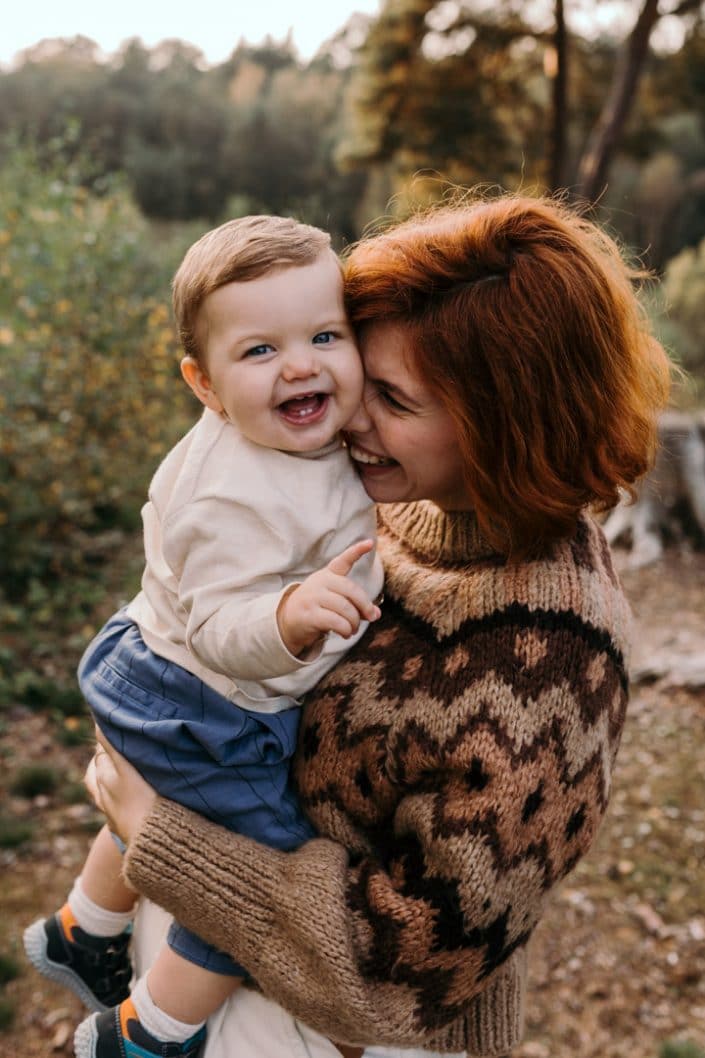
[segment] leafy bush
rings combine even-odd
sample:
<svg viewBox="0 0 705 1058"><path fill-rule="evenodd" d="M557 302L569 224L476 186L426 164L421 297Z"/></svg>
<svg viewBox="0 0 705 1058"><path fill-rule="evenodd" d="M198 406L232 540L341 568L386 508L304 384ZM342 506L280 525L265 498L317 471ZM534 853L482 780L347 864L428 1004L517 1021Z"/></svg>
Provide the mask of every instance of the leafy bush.
<svg viewBox="0 0 705 1058"><path fill-rule="evenodd" d="M32 838L34 831L34 827L32 823L27 821L21 820L6 816L0 814L0 849L12 849L24 844Z"/></svg>
<svg viewBox="0 0 705 1058"><path fill-rule="evenodd" d="M14 777L10 785L10 793L26 798L32 798L36 796L50 794L55 791L59 781L57 770L47 765L33 764L22 767Z"/></svg>
<svg viewBox="0 0 705 1058"><path fill-rule="evenodd" d="M15 957L0 951L0 985L3 985L17 978L20 974L20 965Z"/></svg>
<svg viewBox="0 0 705 1058"><path fill-rule="evenodd" d="M4 1031L10 1027L14 1020L16 1012L15 1005L13 1001L3 996L0 996L0 1031Z"/></svg>
<svg viewBox="0 0 705 1058"><path fill-rule="evenodd" d="M86 535L111 526L136 526L148 479L162 454L193 417L177 377L177 347L168 309L169 281L183 248L169 241L167 253L151 239L149 229L119 181L89 191L81 185L79 168L40 167L32 149L15 147L5 158L0 173L0 575L6 598L15 601L47 591L46 582L86 561Z"/></svg>
<svg viewBox="0 0 705 1058"><path fill-rule="evenodd" d="M666 316L663 334L668 344L672 345L683 367L691 374L697 391L705 394L705 239L697 247L684 250L671 260L667 266L662 287Z"/></svg>
<svg viewBox="0 0 705 1058"><path fill-rule="evenodd" d="M663 1042L660 1048L659 1054L659 1058L705 1058L705 1051L692 1041L686 1040L682 1040L670 1039Z"/></svg>

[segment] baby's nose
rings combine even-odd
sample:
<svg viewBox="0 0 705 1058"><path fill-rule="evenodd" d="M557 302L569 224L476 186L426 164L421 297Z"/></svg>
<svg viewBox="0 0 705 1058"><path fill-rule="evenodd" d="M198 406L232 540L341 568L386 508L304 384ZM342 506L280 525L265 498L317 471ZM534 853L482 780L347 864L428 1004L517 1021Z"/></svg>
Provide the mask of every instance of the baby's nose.
<svg viewBox="0 0 705 1058"><path fill-rule="evenodd" d="M286 356L283 369L283 375L288 380L298 378L314 377L320 374L320 364L314 350L309 348L305 349L301 349L293 350Z"/></svg>

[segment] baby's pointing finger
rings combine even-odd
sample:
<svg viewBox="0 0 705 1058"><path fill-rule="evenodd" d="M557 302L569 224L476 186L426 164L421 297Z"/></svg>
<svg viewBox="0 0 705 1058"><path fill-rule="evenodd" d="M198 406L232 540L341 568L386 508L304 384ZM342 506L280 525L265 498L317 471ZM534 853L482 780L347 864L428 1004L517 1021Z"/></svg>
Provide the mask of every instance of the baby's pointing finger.
<svg viewBox="0 0 705 1058"><path fill-rule="evenodd" d="M329 562L327 568L337 575L347 576L351 571L357 561L374 548L374 542L369 539L351 545Z"/></svg>

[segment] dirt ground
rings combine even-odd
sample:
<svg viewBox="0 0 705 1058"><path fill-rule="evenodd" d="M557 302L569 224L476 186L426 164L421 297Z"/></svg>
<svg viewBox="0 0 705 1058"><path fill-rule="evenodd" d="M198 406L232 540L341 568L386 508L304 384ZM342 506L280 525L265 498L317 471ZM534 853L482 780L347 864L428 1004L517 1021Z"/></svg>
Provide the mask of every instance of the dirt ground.
<svg viewBox="0 0 705 1058"><path fill-rule="evenodd" d="M705 1058L705 688L679 686L679 659L705 656L705 554L667 554L657 565L621 574L637 620L632 671L641 675L635 682L610 811L594 849L560 888L532 942L526 1039L513 1058ZM4 714L0 737L0 807L5 817L35 822L35 836L17 849L0 849L0 954L18 959L21 975L0 988L0 1002L14 1011L14 1021L0 1033L0 1058L36 1058L71 1054L71 1036L82 1012L78 1001L61 989L50 986L26 966L20 949L23 926L60 904L100 820L84 800L66 804L65 790L77 791L90 748L58 746L50 718L19 705ZM10 797L9 787L19 765L46 762L61 772L63 796Z"/></svg>

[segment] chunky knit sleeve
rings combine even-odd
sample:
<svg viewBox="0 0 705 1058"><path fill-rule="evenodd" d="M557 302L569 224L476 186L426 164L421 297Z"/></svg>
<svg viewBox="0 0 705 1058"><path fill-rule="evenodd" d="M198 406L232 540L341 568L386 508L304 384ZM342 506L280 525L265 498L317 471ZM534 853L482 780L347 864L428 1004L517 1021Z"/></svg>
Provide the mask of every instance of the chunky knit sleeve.
<svg viewBox="0 0 705 1058"><path fill-rule="evenodd" d="M433 917L423 897L421 876L410 885L387 873L403 862L394 856L386 868L373 858L353 867L343 846L324 839L313 840L294 853L281 853L227 832L172 802L160 801L128 854L126 872L130 883L211 942L232 953L249 969L263 992L312 1027L343 1043L438 1047L458 1051L470 1046L475 1054L506 1052L520 1038L525 967L523 949L490 979L480 944L468 965L461 936L432 941ZM463 971L450 1006L438 1017L436 1006L445 997L447 980L462 963ZM448 908L447 926L459 923L459 907ZM421 990L411 971L413 966L426 981ZM468 1002L480 988L484 991L480 1002ZM390 915L401 927L389 933Z"/></svg>

